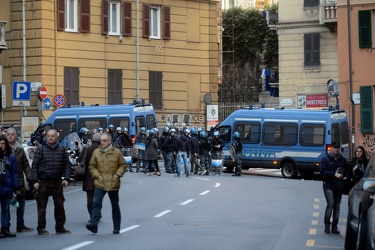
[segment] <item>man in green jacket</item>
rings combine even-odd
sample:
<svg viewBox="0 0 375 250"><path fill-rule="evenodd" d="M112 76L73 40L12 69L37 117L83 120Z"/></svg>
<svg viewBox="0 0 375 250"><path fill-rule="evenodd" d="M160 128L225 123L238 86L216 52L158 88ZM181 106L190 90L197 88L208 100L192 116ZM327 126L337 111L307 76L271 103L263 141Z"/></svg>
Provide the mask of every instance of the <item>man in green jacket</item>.
<svg viewBox="0 0 375 250"><path fill-rule="evenodd" d="M93 233L97 233L98 224L100 219L103 199L106 193L108 193L112 207L113 226L114 226L113 234L119 234L121 222L121 213L119 205L119 201L120 177L122 177L126 170L126 163L122 154L121 151L112 145L112 140L111 135L104 133L106 134L101 135L100 142L100 147L93 152L89 165L89 169L93 179L94 179L94 204L90 222L86 224L86 228Z"/></svg>
<svg viewBox="0 0 375 250"><path fill-rule="evenodd" d="M17 140L17 131L12 127L8 128L6 133L6 137L12 149L12 153L15 155L18 172L19 180L19 189L20 193L16 196L20 207L17 208L17 232L28 232L33 231L33 228L28 228L30 227L25 226L24 222L25 202L26 193L24 177L25 176L28 183L30 189L34 188L33 187L32 179L31 174L31 170L28 159L21 144Z"/></svg>

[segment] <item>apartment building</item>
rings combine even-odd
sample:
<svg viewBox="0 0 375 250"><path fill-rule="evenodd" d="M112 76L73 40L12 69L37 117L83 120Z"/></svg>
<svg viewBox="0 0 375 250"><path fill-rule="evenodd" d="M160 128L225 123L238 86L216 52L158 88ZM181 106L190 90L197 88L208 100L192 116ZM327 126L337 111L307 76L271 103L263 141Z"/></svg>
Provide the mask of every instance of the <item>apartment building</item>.
<svg viewBox="0 0 375 250"><path fill-rule="evenodd" d="M186 125L195 126L205 126L206 118L206 105L203 98L217 102L220 37L218 33L218 20L220 8L219 0L45 0L41 1L25 0L25 6L18 0L3 0L0 9L0 20L5 20L5 40L7 48L0 55L0 64L2 68L2 84L6 86L6 108L4 114L4 123L20 123L20 107L12 106L12 83L16 81L26 81L45 86L51 99L58 94L63 94L70 105L111 104L130 103L135 99L139 101L144 99L154 105L160 126L167 124L178 126ZM32 90L30 106L26 107L27 115L36 115L42 117L37 109L38 99L36 92ZM45 118L56 108L53 104L51 109L43 112ZM23 26L26 32L23 37Z"/></svg>
<svg viewBox="0 0 375 250"><path fill-rule="evenodd" d="M266 7L268 6L272 6L273 4L277 4L278 0L222 0L222 9L224 10L235 7L250 8L256 8L262 10Z"/></svg>
<svg viewBox="0 0 375 250"><path fill-rule="evenodd" d="M279 94L280 104L286 107L303 108L322 108L336 104L337 98L328 96L327 83L330 80L338 81L337 15L336 12L336 1L328 0L279 0L278 7L278 20L277 29L279 37Z"/></svg>
<svg viewBox="0 0 375 250"><path fill-rule="evenodd" d="M338 77L340 96L340 107L346 110L349 115L350 126L352 134L352 151L359 145L364 146L368 157L371 157L375 151L374 109L375 63L375 31L374 27L375 13L375 0L337 0L338 30L338 70L339 72Z"/></svg>

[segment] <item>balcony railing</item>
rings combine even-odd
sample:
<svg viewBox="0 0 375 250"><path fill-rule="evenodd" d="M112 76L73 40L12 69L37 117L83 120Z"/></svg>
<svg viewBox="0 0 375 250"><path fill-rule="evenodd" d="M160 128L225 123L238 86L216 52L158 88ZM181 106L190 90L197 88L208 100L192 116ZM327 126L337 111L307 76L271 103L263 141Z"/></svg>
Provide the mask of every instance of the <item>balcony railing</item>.
<svg viewBox="0 0 375 250"><path fill-rule="evenodd" d="M0 53L3 50L7 49L7 47L5 39L5 29L6 21L4 21L0 20Z"/></svg>
<svg viewBox="0 0 375 250"><path fill-rule="evenodd" d="M324 25L331 29L337 26L337 3L336 5L335 1L328 1L326 0L326 3L320 5L320 24L323 25Z"/></svg>

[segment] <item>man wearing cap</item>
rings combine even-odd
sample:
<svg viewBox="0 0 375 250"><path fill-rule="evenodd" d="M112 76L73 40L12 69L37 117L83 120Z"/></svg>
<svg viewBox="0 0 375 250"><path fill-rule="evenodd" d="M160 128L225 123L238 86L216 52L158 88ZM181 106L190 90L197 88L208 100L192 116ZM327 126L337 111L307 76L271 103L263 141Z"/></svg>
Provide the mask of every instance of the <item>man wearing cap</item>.
<svg viewBox="0 0 375 250"><path fill-rule="evenodd" d="M340 153L340 143L334 140L331 144L331 150L327 155L323 157L320 163L320 174L322 175L323 183L323 189L327 204L324 217L325 228L324 232L328 234L331 233L335 234L339 234L337 226L339 220L340 210L340 205L341 201L342 193L338 191L336 187L335 180L342 179L343 177L343 171L347 166L347 161ZM331 217L333 213L332 227L330 231L331 221Z"/></svg>

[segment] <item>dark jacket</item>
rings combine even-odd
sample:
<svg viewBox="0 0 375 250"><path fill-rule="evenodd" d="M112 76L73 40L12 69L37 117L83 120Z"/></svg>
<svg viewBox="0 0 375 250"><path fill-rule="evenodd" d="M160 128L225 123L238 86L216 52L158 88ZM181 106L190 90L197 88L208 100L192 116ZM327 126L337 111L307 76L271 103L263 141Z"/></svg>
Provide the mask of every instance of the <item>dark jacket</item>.
<svg viewBox="0 0 375 250"><path fill-rule="evenodd" d="M222 151L223 149L224 143L222 139L220 138L213 138L213 140L211 142L212 146L212 150L215 151ZM213 146L218 146L216 145L220 145L220 148L217 148Z"/></svg>
<svg viewBox="0 0 375 250"><path fill-rule="evenodd" d="M192 135L190 139L190 149L192 154L199 154L199 140L197 135Z"/></svg>
<svg viewBox="0 0 375 250"><path fill-rule="evenodd" d="M233 148L234 147L236 154L242 152L243 147L242 144L241 140L239 138L235 138L232 143Z"/></svg>
<svg viewBox="0 0 375 250"><path fill-rule="evenodd" d="M199 155L208 156L210 151L211 151L211 146L210 142L209 142L207 137L202 139L201 139L199 143Z"/></svg>
<svg viewBox="0 0 375 250"><path fill-rule="evenodd" d="M169 135L169 133L167 132L163 132L161 136L160 137L160 147L162 151L167 151L167 145L165 144L166 142L166 140Z"/></svg>
<svg viewBox="0 0 375 250"><path fill-rule="evenodd" d="M158 158L158 144L156 138L148 138L149 141L147 142L146 153L146 160L157 160Z"/></svg>
<svg viewBox="0 0 375 250"><path fill-rule="evenodd" d="M165 148L167 153L172 152L177 152L176 145L175 147L177 139L175 135L173 136L169 135L165 140L165 144L164 142Z"/></svg>
<svg viewBox="0 0 375 250"><path fill-rule="evenodd" d="M53 145L50 145L46 140L42 145L38 146L35 152L32 165L32 178L33 182L38 182L39 180L52 179L60 179L64 176L64 179L69 181L71 176L71 164L69 160L68 154L65 152L65 148L57 142Z"/></svg>
<svg viewBox="0 0 375 250"><path fill-rule="evenodd" d="M5 158L7 162L8 163L4 164L5 170L5 182L4 184L0 184L0 195L2 195L8 197L12 197L13 193L17 190L19 189L19 182L18 173L15 156L12 154L9 156L5 156Z"/></svg>
<svg viewBox="0 0 375 250"><path fill-rule="evenodd" d="M345 170L347 166L347 162L345 158L340 154L339 153L335 159L335 156L331 153L333 152L329 152L326 156L323 157L320 163L320 173L322 176L323 184L323 188L327 188L330 189L335 190L335 178L336 180L335 174L336 170L340 167Z"/></svg>
<svg viewBox="0 0 375 250"><path fill-rule="evenodd" d="M188 138L184 135L180 135L176 141L175 144L175 146L177 150L177 152L189 152L190 144Z"/></svg>
<svg viewBox="0 0 375 250"><path fill-rule="evenodd" d="M119 139L121 143L122 147L131 147L132 145L132 140L130 136L131 135L123 134L119 137L121 138Z"/></svg>
<svg viewBox="0 0 375 250"><path fill-rule="evenodd" d="M355 158L357 157L353 157L349 163L348 166L346 173L346 177L354 180L357 182L362 178L367 166L369 160L367 158L359 159Z"/></svg>
<svg viewBox="0 0 375 250"><path fill-rule="evenodd" d="M28 182L32 180L31 173L31 169L25 152L20 143L16 141L14 146L12 149L14 155L15 155L18 172L19 182L19 192L20 190L19 196L23 196L22 197L26 195L26 192L24 180L24 173Z"/></svg>
<svg viewBox="0 0 375 250"><path fill-rule="evenodd" d="M85 191L93 191L94 189L94 181L89 170L89 166L90 160L94 150L100 147L100 142L98 141L93 141L91 145L87 148L83 148L85 149L81 151L80 155L77 160L79 162L81 162L82 159L84 154L84 150L86 150L85 173L82 186L82 190Z"/></svg>

